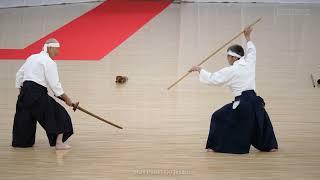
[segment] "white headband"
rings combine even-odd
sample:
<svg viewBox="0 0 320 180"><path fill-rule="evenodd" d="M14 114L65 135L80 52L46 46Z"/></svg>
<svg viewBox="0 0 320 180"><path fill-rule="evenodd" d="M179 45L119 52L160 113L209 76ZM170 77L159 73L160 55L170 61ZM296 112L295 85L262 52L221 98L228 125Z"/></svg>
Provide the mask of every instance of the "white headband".
<svg viewBox="0 0 320 180"><path fill-rule="evenodd" d="M228 55L240 58L243 57L234 52L230 50L227 52Z"/></svg>
<svg viewBox="0 0 320 180"><path fill-rule="evenodd" d="M44 44L43 49L44 52L47 52L47 48L50 47L60 47L60 44L58 43L47 43L49 44Z"/></svg>

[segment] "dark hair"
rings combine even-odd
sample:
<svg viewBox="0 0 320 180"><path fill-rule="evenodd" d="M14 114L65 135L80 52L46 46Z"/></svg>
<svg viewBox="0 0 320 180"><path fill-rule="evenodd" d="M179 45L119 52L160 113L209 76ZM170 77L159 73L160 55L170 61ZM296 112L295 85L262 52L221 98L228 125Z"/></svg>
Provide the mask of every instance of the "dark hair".
<svg viewBox="0 0 320 180"><path fill-rule="evenodd" d="M242 48L243 47L237 44L231 46L226 50L229 51L229 50L241 56L244 56L244 49Z"/></svg>

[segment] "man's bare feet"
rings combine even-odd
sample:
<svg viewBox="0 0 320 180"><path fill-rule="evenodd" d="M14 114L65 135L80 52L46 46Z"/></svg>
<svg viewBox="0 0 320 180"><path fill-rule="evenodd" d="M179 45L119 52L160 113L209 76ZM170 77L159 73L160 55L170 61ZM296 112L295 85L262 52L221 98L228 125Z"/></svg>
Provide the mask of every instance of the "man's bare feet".
<svg viewBox="0 0 320 180"><path fill-rule="evenodd" d="M272 149L268 152L274 152L278 151L278 149L274 149L276 148Z"/></svg>
<svg viewBox="0 0 320 180"><path fill-rule="evenodd" d="M65 150L73 148L69 145L64 143L57 143L55 147L56 150Z"/></svg>
<svg viewBox="0 0 320 180"><path fill-rule="evenodd" d="M58 150L64 150L71 149L71 146L66 143L63 143L63 134L61 133L62 134L58 134L57 136L55 149Z"/></svg>

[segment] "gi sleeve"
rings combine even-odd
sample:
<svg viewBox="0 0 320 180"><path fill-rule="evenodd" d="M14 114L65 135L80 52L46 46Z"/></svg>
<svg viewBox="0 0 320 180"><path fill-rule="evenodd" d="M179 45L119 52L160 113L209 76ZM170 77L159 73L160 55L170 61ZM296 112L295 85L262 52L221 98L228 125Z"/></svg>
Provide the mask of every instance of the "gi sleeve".
<svg viewBox="0 0 320 180"><path fill-rule="evenodd" d="M50 88L56 96L60 96L65 93L64 92L62 86L60 82L58 73L57 68L57 64L53 61L49 62L45 64L45 76L47 81Z"/></svg>
<svg viewBox="0 0 320 180"><path fill-rule="evenodd" d="M199 78L200 82L210 85L222 86L223 85L227 83L232 79L234 74L232 66L230 66L222 69L214 73L207 72L207 71L203 69L200 71Z"/></svg>
<svg viewBox="0 0 320 180"><path fill-rule="evenodd" d="M26 64L23 64L20 68L16 74L16 80L15 87L19 89L20 88L21 88L23 84L21 83L23 83L24 73L24 65Z"/></svg>
<svg viewBox="0 0 320 180"><path fill-rule="evenodd" d="M256 48L252 41L248 41L247 43L246 50L246 55L244 59L246 59L244 60L250 63L255 63L256 61Z"/></svg>

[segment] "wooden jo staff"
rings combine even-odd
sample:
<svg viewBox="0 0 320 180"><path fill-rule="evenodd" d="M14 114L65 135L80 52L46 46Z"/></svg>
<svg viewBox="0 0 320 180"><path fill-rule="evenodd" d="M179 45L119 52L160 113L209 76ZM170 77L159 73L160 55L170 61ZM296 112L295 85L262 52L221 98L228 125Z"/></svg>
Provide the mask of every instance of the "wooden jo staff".
<svg viewBox="0 0 320 180"><path fill-rule="evenodd" d="M200 66L207 61L214 55L216 54L226 46L230 43L237 38L242 35L243 32L244 34L244 30L243 30L230 40L224 44L224 45L219 48L206 58L200 63L197 65ZM168 91L169 90L178 83L191 73L191 72L188 71L188 72L175 82L170 86L168 87ZM260 21L261 21L261 18L260 18L254 22L250 25L247 27L251 27L253 26Z"/></svg>
<svg viewBox="0 0 320 180"><path fill-rule="evenodd" d="M106 120L105 119L100 117L100 116L94 114L79 106L79 102L76 103L71 105L73 106L73 110L76 111L78 109L83 112L102 121L111 125L120 129L124 129L122 127ZM61 97L57 97L61 100L64 101Z"/></svg>

